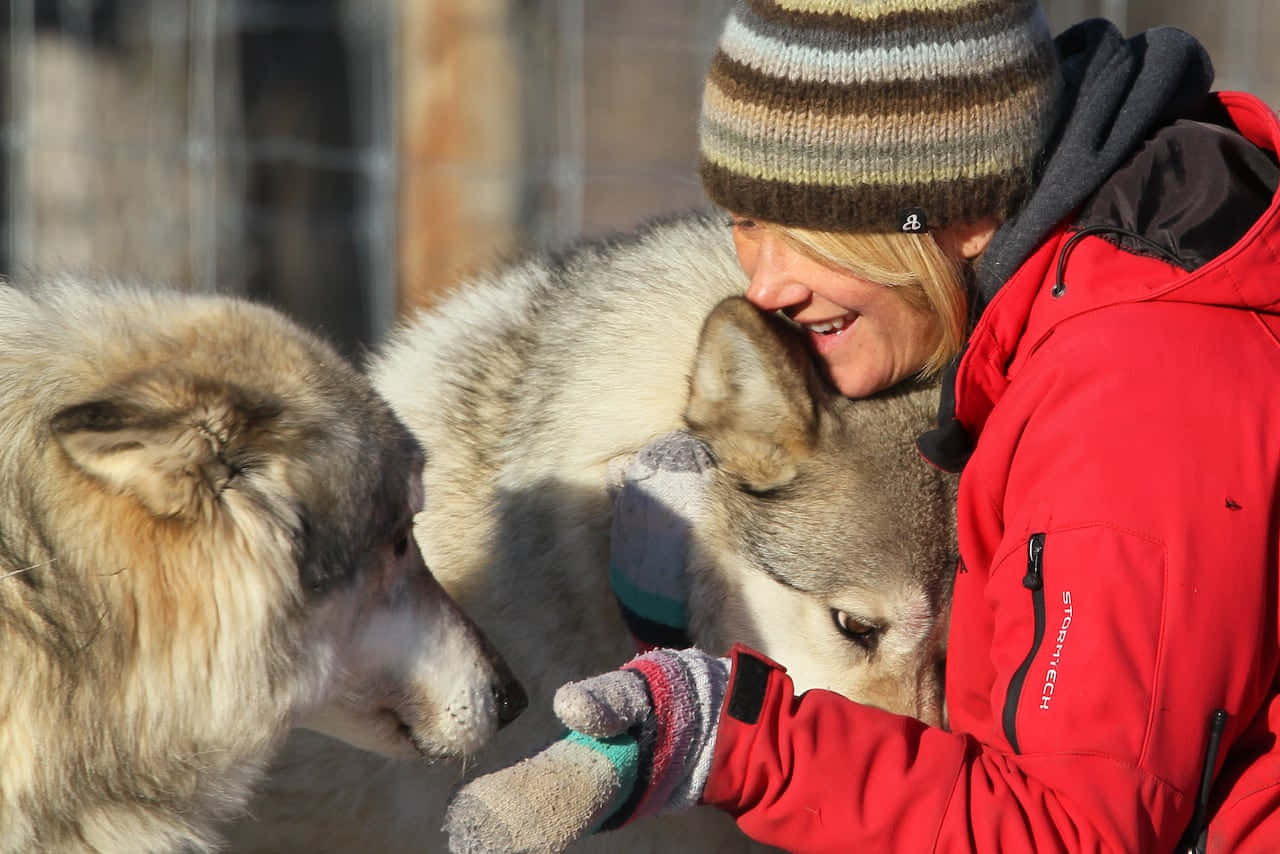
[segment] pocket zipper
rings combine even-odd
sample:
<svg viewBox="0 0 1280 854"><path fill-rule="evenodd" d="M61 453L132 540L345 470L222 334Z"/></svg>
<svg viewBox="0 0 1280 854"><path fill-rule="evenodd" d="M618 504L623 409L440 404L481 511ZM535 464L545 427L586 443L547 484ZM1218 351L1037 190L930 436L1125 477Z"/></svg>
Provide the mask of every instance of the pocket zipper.
<svg viewBox="0 0 1280 854"><path fill-rule="evenodd" d="M1031 592L1034 615L1034 634L1030 651L1012 677L1006 699L1002 718L1004 732L1014 752L1020 753L1016 730L1016 718L1019 701L1026 677L1042 643L1045 627L1045 602L1043 586L1043 556L1045 533L1034 533L1028 540L1026 573L1021 584Z"/></svg>

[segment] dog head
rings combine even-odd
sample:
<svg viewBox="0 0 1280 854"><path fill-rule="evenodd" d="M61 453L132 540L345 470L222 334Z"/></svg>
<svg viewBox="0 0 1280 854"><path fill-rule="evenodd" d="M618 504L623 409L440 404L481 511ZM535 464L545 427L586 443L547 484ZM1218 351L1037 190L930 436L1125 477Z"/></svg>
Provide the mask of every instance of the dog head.
<svg viewBox="0 0 1280 854"><path fill-rule="evenodd" d="M21 310L48 316L50 329L69 328L62 353L34 356L33 377L44 371L45 390L31 389L44 413L41 465L24 471L41 550L25 559L54 567L21 576L32 604L56 585L78 584L79 611L92 615L97 663L116 680L103 707L116 712L121 729L144 731L161 746L166 738L239 756L258 750L293 724L314 727L367 749L402 757L463 754L477 749L524 706L523 693L501 658L431 576L412 536L412 519L422 504L422 449L364 378L326 344L267 308L227 299L66 286L48 289Z"/></svg>
<svg viewBox="0 0 1280 854"><path fill-rule="evenodd" d="M708 516L695 537L690 608L693 634L700 646L721 651L739 640L784 663L799 690L825 687L862 702L937 724L943 720L943 670L952 574L956 566L954 512L956 478L933 468L915 452L914 438L933 423L939 390L907 387L855 402L836 394L822 382L800 337L783 318L761 313L741 298L730 298L710 313L701 335L685 420L691 430L709 443L718 464L706 503Z"/></svg>

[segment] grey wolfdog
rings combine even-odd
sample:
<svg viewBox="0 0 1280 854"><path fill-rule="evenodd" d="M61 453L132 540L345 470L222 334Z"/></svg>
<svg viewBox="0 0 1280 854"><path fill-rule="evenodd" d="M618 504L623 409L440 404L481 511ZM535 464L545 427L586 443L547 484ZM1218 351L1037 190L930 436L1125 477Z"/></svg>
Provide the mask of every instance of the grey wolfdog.
<svg viewBox="0 0 1280 854"><path fill-rule="evenodd" d="M444 852L440 830L445 802L461 775L510 764L559 732L549 712L551 695L561 683L615 668L634 652L607 581L610 467L665 431L686 427L709 442L718 462L708 517L696 532L690 569L692 634L704 649L723 650L738 639L778 658L804 688L819 686L934 722L943 708L940 672L952 573L954 479L931 468L914 451L913 438L932 421L937 388L908 388L856 403L827 390L794 330L780 318L763 315L739 297L746 284L722 217L691 214L653 223L633 233L533 257L465 283L435 310L422 313L394 335L371 366L375 383L426 447L427 504L416 529L425 557L443 584L489 634L531 692L531 708L466 769L383 762L312 734L296 733L251 811L255 819L232 830L235 852ZM580 850L613 852L723 852L752 850L728 818L707 809L643 823L581 842Z"/></svg>
<svg viewBox="0 0 1280 854"><path fill-rule="evenodd" d="M291 724L308 725L390 757L417 758L474 752L523 706L522 690L492 648L425 569L410 526L422 502L421 447L366 380L325 344L270 309L235 300L64 279L0 285L0 650L0 852L190 852L217 848L216 824L239 810Z"/></svg>

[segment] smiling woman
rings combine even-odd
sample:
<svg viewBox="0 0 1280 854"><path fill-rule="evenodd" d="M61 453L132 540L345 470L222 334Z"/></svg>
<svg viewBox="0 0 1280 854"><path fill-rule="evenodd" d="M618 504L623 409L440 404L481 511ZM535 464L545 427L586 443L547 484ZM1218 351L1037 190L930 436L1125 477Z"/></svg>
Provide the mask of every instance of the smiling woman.
<svg viewBox="0 0 1280 854"><path fill-rule="evenodd" d="M992 221L952 227L936 234L831 232L785 227L737 214L730 219L740 263L751 281L745 296L763 310L782 312L808 331L810 345L824 367L830 382L848 397L866 397L910 377L932 378L961 350L967 322L969 263L985 246L994 229Z"/></svg>

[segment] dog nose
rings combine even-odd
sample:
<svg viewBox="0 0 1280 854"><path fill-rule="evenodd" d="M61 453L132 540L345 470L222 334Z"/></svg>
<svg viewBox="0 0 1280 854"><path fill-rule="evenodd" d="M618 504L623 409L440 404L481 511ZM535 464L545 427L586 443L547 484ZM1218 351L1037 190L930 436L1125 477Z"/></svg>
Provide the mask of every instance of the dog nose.
<svg viewBox="0 0 1280 854"><path fill-rule="evenodd" d="M508 676L501 681L494 684L492 690L496 703L500 728L512 722L527 708L528 698L521 684L513 677Z"/></svg>

